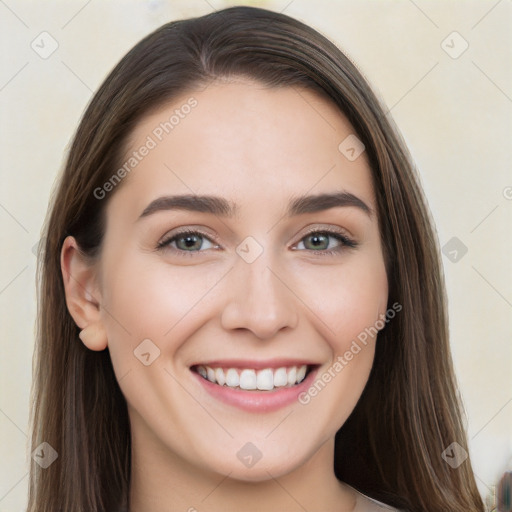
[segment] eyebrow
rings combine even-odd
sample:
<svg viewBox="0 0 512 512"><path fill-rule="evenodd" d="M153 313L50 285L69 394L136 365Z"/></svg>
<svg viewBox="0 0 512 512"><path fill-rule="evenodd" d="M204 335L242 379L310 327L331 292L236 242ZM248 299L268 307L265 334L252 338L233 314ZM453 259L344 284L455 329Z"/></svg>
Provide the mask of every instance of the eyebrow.
<svg viewBox="0 0 512 512"><path fill-rule="evenodd" d="M238 205L218 196L188 194L188 195L163 196L152 201L143 211L138 220L160 211L181 210L208 213L223 217L234 217L238 211ZM325 193L316 195L302 196L290 199L285 216L292 216L321 211L336 207L355 207L366 213L371 219L373 211L366 203L352 193L342 191L335 193Z"/></svg>

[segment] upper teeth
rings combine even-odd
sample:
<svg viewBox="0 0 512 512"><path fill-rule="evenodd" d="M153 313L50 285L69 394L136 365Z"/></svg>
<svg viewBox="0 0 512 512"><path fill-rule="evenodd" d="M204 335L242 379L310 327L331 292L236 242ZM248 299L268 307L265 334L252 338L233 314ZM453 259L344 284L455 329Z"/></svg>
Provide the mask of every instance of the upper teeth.
<svg viewBox="0 0 512 512"><path fill-rule="evenodd" d="M213 383L223 386L234 388L240 388L246 390L271 390L277 387L290 387L303 381L307 371L307 365L287 367L281 367L277 369L268 368L260 370L231 368L227 369L219 368L214 368L204 365L199 365L196 370L201 376Z"/></svg>

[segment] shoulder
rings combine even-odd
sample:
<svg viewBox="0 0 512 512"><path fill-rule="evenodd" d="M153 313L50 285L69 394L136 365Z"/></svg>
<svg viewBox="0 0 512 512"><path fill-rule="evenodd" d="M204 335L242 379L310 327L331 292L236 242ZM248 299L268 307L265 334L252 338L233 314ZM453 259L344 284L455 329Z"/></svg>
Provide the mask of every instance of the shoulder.
<svg viewBox="0 0 512 512"><path fill-rule="evenodd" d="M376 500L362 493L349 485L356 495L356 506L353 512L404 512L391 506Z"/></svg>
<svg viewBox="0 0 512 512"><path fill-rule="evenodd" d="M357 502L357 512L402 512L395 508L373 499L362 494L361 497Z"/></svg>

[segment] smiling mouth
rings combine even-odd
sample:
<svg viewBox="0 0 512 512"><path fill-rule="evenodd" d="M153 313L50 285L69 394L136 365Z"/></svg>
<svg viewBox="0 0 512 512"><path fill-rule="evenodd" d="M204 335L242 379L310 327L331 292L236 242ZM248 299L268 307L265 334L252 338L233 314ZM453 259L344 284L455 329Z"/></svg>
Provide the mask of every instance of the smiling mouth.
<svg viewBox="0 0 512 512"><path fill-rule="evenodd" d="M205 365L194 365L190 369L206 380L219 386L237 390L254 391L273 391L285 388L292 388L304 381L315 365L285 366L277 368L265 368L261 369L243 368L230 368L212 367Z"/></svg>

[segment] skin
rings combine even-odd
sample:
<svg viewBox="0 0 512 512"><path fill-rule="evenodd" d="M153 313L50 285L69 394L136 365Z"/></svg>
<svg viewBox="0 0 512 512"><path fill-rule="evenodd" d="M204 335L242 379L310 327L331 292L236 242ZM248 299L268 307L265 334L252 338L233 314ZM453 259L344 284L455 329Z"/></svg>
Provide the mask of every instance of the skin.
<svg viewBox="0 0 512 512"><path fill-rule="evenodd" d="M386 311L388 289L370 169L364 153L351 162L338 150L338 144L355 131L333 104L311 91L289 87L272 88L244 79L217 82L186 94L140 121L131 138L129 152L139 148L155 128L193 95L198 105L144 158L107 199L107 224L101 255L92 265L81 258L74 237L67 237L62 249L61 259L68 309L83 332L82 340L91 351L109 348L115 372L128 406L132 436L131 512L264 510L297 511L371 510L351 488L335 479L333 468L334 436L354 408L364 388L373 362L376 338L369 338L368 343L306 406L297 402L276 411L256 414L220 402L208 395L189 367L195 362L229 358L268 359L279 357L304 358L318 363L320 376L349 349L352 341ZM221 196L238 204L238 216L231 218L184 210L161 211L137 220L150 201L163 195L195 193ZM341 191L351 192L372 209L371 216L353 205L287 217L284 209L291 197ZM210 236L194 253L179 256L175 238L172 248L156 250L157 243L181 227L195 226ZM334 238L329 238L329 248L341 247L340 251L330 255L312 246L306 232L313 227L335 229L357 241L357 248L344 247ZM264 248L262 254L250 265L236 253L236 247L250 235ZM146 367L133 354L143 339L149 339L160 349L160 356ZM259 462L248 469L235 455L250 440L263 454Z"/></svg>

